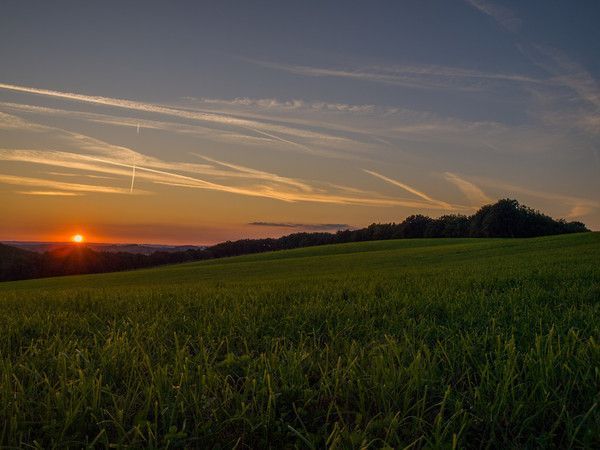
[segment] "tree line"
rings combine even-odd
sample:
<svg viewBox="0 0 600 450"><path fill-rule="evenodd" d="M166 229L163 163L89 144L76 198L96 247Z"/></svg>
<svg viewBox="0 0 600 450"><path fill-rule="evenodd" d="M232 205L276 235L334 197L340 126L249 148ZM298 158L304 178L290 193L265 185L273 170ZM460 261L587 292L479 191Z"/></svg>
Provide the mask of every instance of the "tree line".
<svg viewBox="0 0 600 450"><path fill-rule="evenodd" d="M492 204L483 206L474 215L445 215L435 219L422 215L411 215L400 223L372 224L365 228L352 230L348 229L334 233L316 232L300 232L278 238L250 239L223 242L204 249L191 249L174 252L157 251L149 255L122 252L118 253L95 251L84 246L69 246L40 254L0 244L0 281L79 274L121 271L169 264L312 246L365 241L414 238L438 238L481 237L520 238L590 231L583 223L557 220L521 204L517 200L504 199Z"/></svg>

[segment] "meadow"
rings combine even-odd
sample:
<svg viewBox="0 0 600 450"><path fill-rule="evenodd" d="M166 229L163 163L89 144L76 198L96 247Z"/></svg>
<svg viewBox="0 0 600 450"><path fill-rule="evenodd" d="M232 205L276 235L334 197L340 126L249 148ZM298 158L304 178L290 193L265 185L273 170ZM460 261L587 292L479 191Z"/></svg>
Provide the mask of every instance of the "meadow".
<svg viewBox="0 0 600 450"><path fill-rule="evenodd" d="M128 272L0 283L0 446L4 448L83 448L88 447L153 448L600 448L600 233L586 233L527 239L415 239L332 245L182 264Z"/></svg>

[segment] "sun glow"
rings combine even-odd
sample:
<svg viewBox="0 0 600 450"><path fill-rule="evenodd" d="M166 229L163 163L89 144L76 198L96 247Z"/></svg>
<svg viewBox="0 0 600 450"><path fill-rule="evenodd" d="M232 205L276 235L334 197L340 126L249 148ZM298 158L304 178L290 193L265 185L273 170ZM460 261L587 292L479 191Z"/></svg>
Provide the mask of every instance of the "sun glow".
<svg viewBox="0 0 600 450"><path fill-rule="evenodd" d="M75 234L77 235L73 235L72 238L71 238L74 243L80 243L84 242L84 236L83 236L80 234Z"/></svg>

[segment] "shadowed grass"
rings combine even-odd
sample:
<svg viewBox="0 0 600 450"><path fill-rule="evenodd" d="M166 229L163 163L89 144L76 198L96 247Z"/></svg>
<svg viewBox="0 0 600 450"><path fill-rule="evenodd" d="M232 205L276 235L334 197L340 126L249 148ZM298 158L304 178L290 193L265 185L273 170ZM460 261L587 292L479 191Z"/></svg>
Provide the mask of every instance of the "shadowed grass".
<svg viewBox="0 0 600 450"><path fill-rule="evenodd" d="M517 240L455 239L389 241L336 245L217 260L122 273L0 283L0 446L75 447L119 445L124 447L319 448L500 448L567 447L590 448L599 447L600 354L598 320L600 307L600 237L599 233Z"/></svg>

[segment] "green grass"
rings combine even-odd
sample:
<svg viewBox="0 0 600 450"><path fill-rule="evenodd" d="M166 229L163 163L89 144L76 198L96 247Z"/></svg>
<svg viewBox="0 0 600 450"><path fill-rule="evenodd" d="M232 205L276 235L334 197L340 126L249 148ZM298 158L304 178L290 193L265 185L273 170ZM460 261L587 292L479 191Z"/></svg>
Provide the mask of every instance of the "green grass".
<svg viewBox="0 0 600 450"><path fill-rule="evenodd" d="M475 239L381 241L301 249L120 273L0 283L0 447L79 448L89 446L239 448L593 448L600 448L600 326L600 233L517 240Z"/></svg>

